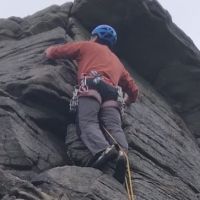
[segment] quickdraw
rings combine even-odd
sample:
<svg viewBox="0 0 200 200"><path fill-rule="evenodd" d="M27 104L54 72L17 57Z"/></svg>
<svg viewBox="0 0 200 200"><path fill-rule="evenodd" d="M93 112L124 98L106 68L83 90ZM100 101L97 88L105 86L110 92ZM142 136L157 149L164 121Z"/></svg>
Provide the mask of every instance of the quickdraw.
<svg viewBox="0 0 200 200"><path fill-rule="evenodd" d="M85 92L89 91L88 90L87 81L87 77L85 76L83 76L82 81L81 79L80 85L76 85L74 88L72 97L70 101L70 112L74 112L72 113L76 112L78 105L78 94Z"/></svg>
<svg viewBox="0 0 200 200"><path fill-rule="evenodd" d="M87 92L88 91L87 80L87 76L84 76L81 80L79 88L79 92L81 93L82 92Z"/></svg>
<svg viewBox="0 0 200 200"><path fill-rule="evenodd" d="M121 113L122 117L125 113L125 109L126 105L124 99L124 94L121 87L119 86L117 86L118 97L117 100L118 101Z"/></svg>
<svg viewBox="0 0 200 200"><path fill-rule="evenodd" d="M78 98L79 86L75 86L74 88L72 97L70 101L70 112L76 112L78 104Z"/></svg>

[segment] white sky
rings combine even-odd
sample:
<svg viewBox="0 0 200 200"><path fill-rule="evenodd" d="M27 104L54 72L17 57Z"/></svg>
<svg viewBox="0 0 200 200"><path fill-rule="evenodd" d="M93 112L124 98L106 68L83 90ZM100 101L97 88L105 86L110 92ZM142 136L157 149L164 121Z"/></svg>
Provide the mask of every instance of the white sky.
<svg viewBox="0 0 200 200"><path fill-rule="evenodd" d="M200 23L199 25L200 19L200 0L156 0L167 10L168 10L172 17L172 21L188 35L193 41L198 48L199 50L200 48Z"/></svg>
<svg viewBox="0 0 200 200"><path fill-rule="evenodd" d="M167 10L168 10L172 17L173 22L181 28L193 41L200 50L200 27L199 23L200 19L200 11L199 13L200 5L200 0L158 0L163 7ZM65 3L69 1L69 2L73 2L73 0L1 0L0 7L0 18L7 18L11 16L26 17L24 16L30 15L51 5L55 4L60 5Z"/></svg>

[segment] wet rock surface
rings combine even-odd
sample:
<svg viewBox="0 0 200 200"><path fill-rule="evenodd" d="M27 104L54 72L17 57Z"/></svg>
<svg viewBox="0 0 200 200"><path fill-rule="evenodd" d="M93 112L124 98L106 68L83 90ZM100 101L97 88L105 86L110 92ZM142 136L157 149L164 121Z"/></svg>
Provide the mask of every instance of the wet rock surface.
<svg viewBox="0 0 200 200"><path fill-rule="evenodd" d="M54 5L25 18L11 17L7 19L0 19L0 178L0 198L4 200L19 199L49 200L53 199L74 200L78 199L91 200L120 200L127 199L125 188L112 177L112 170L102 171L91 168L83 167L91 157L90 153L77 136L74 121L74 117L69 111L69 101L72 95L73 87L76 83L76 64L71 60L65 60L49 61L44 58L44 51L48 46L74 40L88 39L90 30L99 24L106 23L110 24L116 28L119 34L119 43L115 50L135 79L140 89L138 101L127 109L123 118L123 127L129 143L129 158L134 189L137 200L198 200L200 191L200 152L198 144L200 128L199 122L200 118L200 94L198 90L200 65L200 57L199 52L192 42L171 20L169 13L160 6L157 1L109 0L77 0L73 3L67 3L61 6Z"/></svg>

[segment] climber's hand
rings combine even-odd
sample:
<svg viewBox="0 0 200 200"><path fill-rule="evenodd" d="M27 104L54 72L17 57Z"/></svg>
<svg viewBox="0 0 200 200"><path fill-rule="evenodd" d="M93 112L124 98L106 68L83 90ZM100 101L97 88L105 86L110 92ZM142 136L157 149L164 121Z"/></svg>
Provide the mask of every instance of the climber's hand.
<svg viewBox="0 0 200 200"><path fill-rule="evenodd" d="M127 94L124 99L124 101L126 105L126 106L130 106L132 102L131 102L129 97L128 96Z"/></svg>
<svg viewBox="0 0 200 200"><path fill-rule="evenodd" d="M44 53L46 58L51 59L52 59L51 54L51 49L54 47L48 47L45 51Z"/></svg>

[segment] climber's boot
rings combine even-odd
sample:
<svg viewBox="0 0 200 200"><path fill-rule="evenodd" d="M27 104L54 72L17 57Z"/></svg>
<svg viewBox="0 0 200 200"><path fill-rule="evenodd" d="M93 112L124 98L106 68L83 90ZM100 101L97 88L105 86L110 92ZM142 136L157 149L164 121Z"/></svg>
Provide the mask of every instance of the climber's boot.
<svg viewBox="0 0 200 200"><path fill-rule="evenodd" d="M115 171L113 175L113 177L117 180L122 184L124 184L126 173L127 165L127 161L126 156L124 152L120 150L119 153L116 163L116 166Z"/></svg>
<svg viewBox="0 0 200 200"><path fill-rule="evenodd" d="M103 151L99 153L98 154L97 159L92 163L91 167L97 168L100 169L104 166L103 165L109 161L114 160L119 155L117 150L116 149L115 145L111 145L111 146L107 148Z"/></svg>

